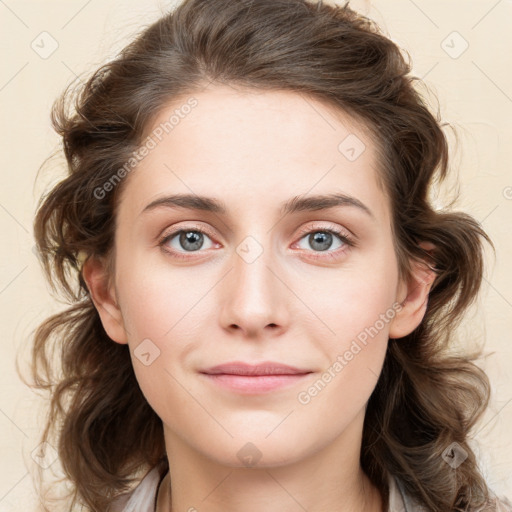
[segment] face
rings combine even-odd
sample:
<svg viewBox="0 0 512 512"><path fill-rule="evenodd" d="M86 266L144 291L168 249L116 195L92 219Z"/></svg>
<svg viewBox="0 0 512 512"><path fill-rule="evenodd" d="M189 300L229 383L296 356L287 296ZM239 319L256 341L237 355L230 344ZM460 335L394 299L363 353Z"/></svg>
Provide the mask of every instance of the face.
<svg viewBox="0 0 512 512"><path fill-rule="evenodd" d="M113 300L98 307L107 332L115 342L129 344L134 370L145 397L163 422L168 442L182 443L223 464L241 466L243 450L253 451L267 466L297 460L335 442L351 429L360 430L365 408L383 364L389 336L401 329L398 301L405 299L392 242L390 203L377 181L375 146L364 130L344 113L335 114L325 105L291 92L242 91L226 86L211 87L195 95L194 108L182 109L190 97L168 104L148 130L150 136L176 111L185 112L131 173L121 196L116 219L114 287L110 290ZM250 377L218 378L203 374L209 367L235 361L253 364L271 361L299 368L304 374L249 382ZM305 202L297 209L292 206L312 196L346 197L337 204ZM166 197L189 194L194 201L171 202Z"/></svg>

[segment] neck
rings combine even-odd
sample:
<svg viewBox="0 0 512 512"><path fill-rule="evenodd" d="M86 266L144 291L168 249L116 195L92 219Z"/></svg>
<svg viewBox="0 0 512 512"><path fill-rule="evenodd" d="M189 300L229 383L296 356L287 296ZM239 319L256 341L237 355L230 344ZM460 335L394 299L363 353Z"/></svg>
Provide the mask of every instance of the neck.
<svg viewBox="0 0 512 512"><path fill-rule="evenodd" d="M332 506L327 505L328 497L317 494L317 502L312 504L308 507L304 506L297 498L287 493L286 489L273 477L271 472L268 473L268 481L270 485L254 486L252 492L248 490L245 496L241 491L231 497L232 509L223 509L219 503L212 503L212 508L205 508L203 502L207 500L201 498L191 499L188 503L196 503L196 507L191 506L183 508L178 504L180 497L176 495L173 500L169 471L167 472L159 488L156 512L173 512L184 509L188 512L196 512L200 510L211 512L219 510L240 510L240 506L247 507L242 510L255 511L278 511L304 511L313 512L329 510L340 512L381 512L385 511L381 494L363 472L356 496L351 499L340 497L340 501ZM288 495L287 507L281 505L275 506L275 497L283 497L283 493ZM343 494L341 487L338 494ZM230 478L228 474L224 479ZM266 500L261 496L267 496ZM182 498L181 501L189 501Z"/></svg>
<svg viewBox="0 0 512 512"><path fill-rule="evenodd" d="M241 510L245 512L284 512L304 512L323 512L327 510L334 512L380 512L384 510L381 494L361 469L359 461L360 447L350 435L343 435L324 448L294 462L283 465L241 467L220 464L184 443L167 431L166 442L169 464L169 470L160 487L157 503L157 512L197 511L214 512L233 512Z"/></svg>

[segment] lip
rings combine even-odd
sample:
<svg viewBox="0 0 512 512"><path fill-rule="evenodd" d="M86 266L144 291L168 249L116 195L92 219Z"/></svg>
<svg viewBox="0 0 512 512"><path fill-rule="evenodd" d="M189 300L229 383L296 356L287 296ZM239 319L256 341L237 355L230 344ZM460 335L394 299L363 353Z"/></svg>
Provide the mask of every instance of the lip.
<svg viewBox="0 0 512 512"><path fill-rule="evenodd" d="M293 375L311 373L311 370L305 369L300 369L293 366L271 361L266 361L261 363L253 364L238 361L234 361L214 366L200 372L212 375L221 374L252 376L285 375Z"/></svg>
<svg viewBox="0 0 512 512"><path fill-rule="evenodd" d="M250 364L236 361L215 366L201 372L210 382L238 393L247 394L258 394L295 385L313 372L310 370L302 369L276 362L265 362L257 364Z"/></svg>

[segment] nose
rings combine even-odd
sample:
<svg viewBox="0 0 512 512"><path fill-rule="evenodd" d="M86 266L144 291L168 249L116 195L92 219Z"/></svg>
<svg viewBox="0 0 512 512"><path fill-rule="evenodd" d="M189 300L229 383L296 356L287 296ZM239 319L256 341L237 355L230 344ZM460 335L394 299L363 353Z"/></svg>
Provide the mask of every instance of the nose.
<svg viewBox="0 0 512 512"><path fill-rule="evenodd" d="M283 270L270 249L265 248L253 239L249 237L245 243L240 244L233 253L230 263L231 270L222 282L220 289L220 321L223 328L232 331L237 331L249 338L257 338L282 334L287 328L290 314L289 302L294 295L287 286Z"/></svg>

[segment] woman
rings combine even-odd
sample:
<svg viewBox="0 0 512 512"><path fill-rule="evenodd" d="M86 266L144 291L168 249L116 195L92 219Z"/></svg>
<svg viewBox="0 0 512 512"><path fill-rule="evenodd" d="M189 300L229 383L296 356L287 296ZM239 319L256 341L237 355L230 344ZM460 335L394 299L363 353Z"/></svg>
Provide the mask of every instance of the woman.
<svg viewBox="0 0 512 512"><path fill-rule="evenodd" d="M63 139L70 174L41 201L35 221L37 244L49 281L61 286L72 303L69 309L48 319L35 334L34 375L38 387L52 386L51 407L43 439L55 435L62 466L74 487L70 501L96 511L325 511L512 510L504 499L500 502L486 484L468 440L489 399L488 376L472 362L477 355L449 353L453 330L478 293L483 273L483 241L492 242L476 221L465 213L433 210L428 198L431 183L447 175L448 149L442 129L417 92L399 49L371 22L348 8L298 0L188 0L140 34L116 59L98 70L76 97L76 113L68 109L69 91L54 105L54 126ZM57 342L62 352L62 375L57 375L50 362L50 346Z"/></svg>

